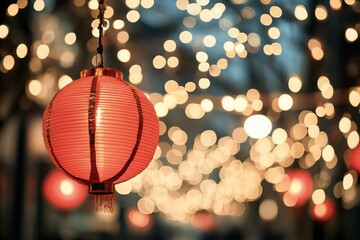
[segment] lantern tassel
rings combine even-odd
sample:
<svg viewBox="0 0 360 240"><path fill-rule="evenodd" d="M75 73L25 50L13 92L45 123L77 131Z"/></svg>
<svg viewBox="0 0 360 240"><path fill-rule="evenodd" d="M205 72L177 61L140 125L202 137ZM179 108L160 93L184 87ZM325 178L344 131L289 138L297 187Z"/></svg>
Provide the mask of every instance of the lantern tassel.
<svg viewBox="0 0 360 240"><path fill-rule="evenodd" d="M90 194L90 202L89 207L90 211L95 212L102 212L113 213L114 211L114 200L115 198L113 193L109 193L111 194Z"/></svg>

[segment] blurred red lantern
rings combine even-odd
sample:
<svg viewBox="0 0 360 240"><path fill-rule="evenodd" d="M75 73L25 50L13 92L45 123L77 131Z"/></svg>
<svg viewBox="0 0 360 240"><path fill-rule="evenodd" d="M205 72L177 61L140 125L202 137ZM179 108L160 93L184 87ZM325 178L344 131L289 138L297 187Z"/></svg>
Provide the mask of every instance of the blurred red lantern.
<svg viewBox="0 0 360 240"><path fill-rule="evenodd" d="M283 198L284 202L287 206L291 206L300 207L304 205L306 203L310 196L312 192L313 184L312 179L310 175L307 171L298 169L289 171L282 181L287 181L288 188L286 192L284 193Z"/></svg>
<svg viewBox="0 0 360 240"><path fill-rule="evenodd" d="M204 211L201 211L194 214L192 220L192 225L199 230L204 231L208 231L212 229L214 225L214 220L213 216L209 213Z"/></svg>
<svg viewBox="0 0 360 240"><path fill-rule="evenodd" d="M87 193L87 189L85 185L82 185L72 180L66 176L61 172L57 170L50 172L46 177L43 183L42 188L43 195L46 200L53 205L59 209L64 210L70 210L74 209L78 207L85 201Z"/></svg>
<svg viewBox="0 0 360 240"><path fill-rule="evenodd" d="M333 217L335 213L336 210L335 205L332 200L331 200L328 198L326 198L323 203L319 204L316 204L312 203L310 207L310 214L314 220L321 222L326 221Z"/></svg>
<svg viewBox="0 0 360 240"><path fill-rule="evenodd" d="M360 145L359 145L353 149L349 151L348 158L348 162L349 168L355 170L359 175L360 173Z"/></svg>
<svg viewBox="0 0 360 240"><path fill-rule="evenodd" d="M121 72L113 69L98 67L93 69L83 70L80 79L74 81L59 91L45 109L43 116L43 133L45 145L50 156L55 165L68 176L80 183L88 185L91 196L90 208L97 211L114 211L114 184L122 182L134 177L144 170L152 159L158 140L158 120L153 105L141 91L123 80Z"/></svg>
<svg viewBox="0 0 360 240"><path fill-rule="evenodd" d="M138 230L145 231L149 229L152 225L153 220L152 215L145 214L141 212L137 209L130 209L127 213L126 217L129 224L133 229Z"/></svg>

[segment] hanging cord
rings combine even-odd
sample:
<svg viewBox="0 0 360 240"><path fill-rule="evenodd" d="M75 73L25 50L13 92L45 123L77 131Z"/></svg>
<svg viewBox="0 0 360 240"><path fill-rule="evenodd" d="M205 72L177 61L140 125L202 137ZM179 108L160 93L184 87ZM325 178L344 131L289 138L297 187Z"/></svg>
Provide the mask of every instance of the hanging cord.
<svg viewBox="0 0 360 240"><path fill-rule="evenodd" d="M103 39L104 35L103 30L105 23L104 19L104 15L106 8L105 0L98 0L99 6L98 5L99 13L98 17L99 21L98 29L99 31L99 39L96 57L97 67L104 67L103 47ZM98 62L98 57L100 58Z"/></svg>

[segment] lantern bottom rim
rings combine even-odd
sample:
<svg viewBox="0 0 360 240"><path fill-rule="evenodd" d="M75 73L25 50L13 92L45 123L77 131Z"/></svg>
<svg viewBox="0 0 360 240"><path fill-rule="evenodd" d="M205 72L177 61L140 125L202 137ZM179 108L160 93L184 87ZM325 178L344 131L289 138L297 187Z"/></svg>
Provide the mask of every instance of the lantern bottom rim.
<svg viewBox="0 0 360 240"><path fill-rule="evenodd" d="M89 194L98 194L96 195L103 194L113 194L115 192L115 188L113 183L91 183L89 184L89 188L88 190Z"/></svg>

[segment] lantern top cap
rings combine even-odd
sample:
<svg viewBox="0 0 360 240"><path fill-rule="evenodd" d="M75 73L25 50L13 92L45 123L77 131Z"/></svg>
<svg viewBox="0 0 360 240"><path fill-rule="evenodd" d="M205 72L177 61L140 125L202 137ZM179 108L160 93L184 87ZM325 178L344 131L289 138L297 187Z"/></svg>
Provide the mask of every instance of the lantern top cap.
<svg viewBox="0 0 360 240"><path fill-rule="evenodd" d="M110 68L97 67L95 68L85 69L80 72L80 76L81 78L91 76L108 76L113 77L118 79L123 80L123 73L120 71L116 69Z"/></svg>

